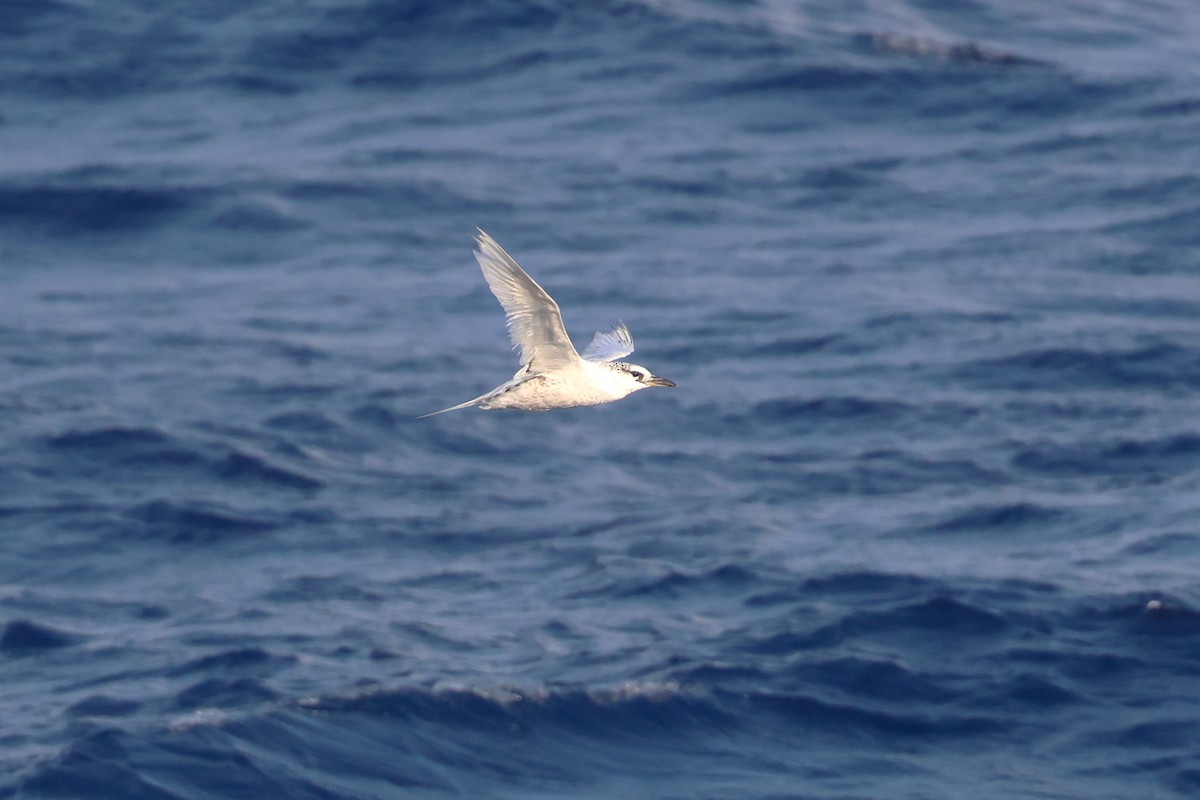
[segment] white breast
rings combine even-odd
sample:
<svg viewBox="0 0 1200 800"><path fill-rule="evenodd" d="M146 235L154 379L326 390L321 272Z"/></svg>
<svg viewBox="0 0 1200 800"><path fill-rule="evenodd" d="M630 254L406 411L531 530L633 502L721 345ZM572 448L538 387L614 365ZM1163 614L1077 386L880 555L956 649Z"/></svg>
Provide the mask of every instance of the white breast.
<svg viewBox="0 0 1200 800"><path fill-rule="evenodd" d="M605 365L582 360L565 368L533 377L506 391L497 390L497 394L480 404L483 409L512 408L534 411L609 403L622 398L639 388L637 382Z"/></svg>

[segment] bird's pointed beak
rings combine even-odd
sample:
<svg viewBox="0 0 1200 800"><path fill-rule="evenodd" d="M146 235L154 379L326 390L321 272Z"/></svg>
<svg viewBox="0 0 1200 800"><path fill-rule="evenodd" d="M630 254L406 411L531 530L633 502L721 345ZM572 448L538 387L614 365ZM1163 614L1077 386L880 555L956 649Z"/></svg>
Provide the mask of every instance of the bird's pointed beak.
<svg viewBox="0 0 1200 800"><path fill-rule="evenodd" d="M668 379L656 376L653 376L645 381L646 386L654 386L670 388L676 388L677 384Z"/></svg>

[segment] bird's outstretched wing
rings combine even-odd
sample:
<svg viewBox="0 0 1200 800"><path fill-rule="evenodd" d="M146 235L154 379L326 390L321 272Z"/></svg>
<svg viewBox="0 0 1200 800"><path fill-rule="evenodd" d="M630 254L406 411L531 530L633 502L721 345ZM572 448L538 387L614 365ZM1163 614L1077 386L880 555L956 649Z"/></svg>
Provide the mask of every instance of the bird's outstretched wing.
<svg viewBox="0 0 1200 800"><path fill-rule="evenodd" d="M582 354L583 358L590 361L610 362L629 355L634 352L634 345L631 333L622 321L617 323L610 332L597 332Z"/></svg>
<svg viewBox="0 0 1200 800"><path fill-rule="evenodd" d="M486 232L479 230L475 254L490 288L506 312L509 334L515 348L519 349L521 365L537 371L546 371L578 361L579 357L565 330L559 306Z"/></svg>

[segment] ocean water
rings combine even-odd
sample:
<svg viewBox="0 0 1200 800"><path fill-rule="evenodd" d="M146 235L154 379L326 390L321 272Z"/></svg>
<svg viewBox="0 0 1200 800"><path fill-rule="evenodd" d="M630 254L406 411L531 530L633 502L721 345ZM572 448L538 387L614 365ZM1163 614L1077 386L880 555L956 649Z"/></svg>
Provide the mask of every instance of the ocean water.
<svg viewBox="0 0 1200 800"><path fill-rule="evenodd" d="M954 0L475 0L328 0L180 3L20 0L0 8L0 798L714 798L1192 798L1200 789L1200 12L1191 0ZM639 342L635 360L680 384L606 406L542 414L466 411L417 421L414 417L485 392L516 369L499 310L469 252L476 226L491 232L559 301L578 342L622 318Z"/></svg>

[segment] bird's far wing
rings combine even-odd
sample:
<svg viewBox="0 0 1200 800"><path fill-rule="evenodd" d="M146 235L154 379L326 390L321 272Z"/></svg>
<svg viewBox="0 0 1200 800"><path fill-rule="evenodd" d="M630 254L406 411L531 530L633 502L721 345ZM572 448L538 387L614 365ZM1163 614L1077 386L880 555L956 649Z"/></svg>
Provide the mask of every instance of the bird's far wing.
<svg viewBox="0 0 1200 800"><path fill-rule="evenodd" d="M631 333L623 322L619 322L610 332L597 332L582 354L583 358L590 361L610 362L629 355L634 352L634 345Z"/></svg>
<svg viewBox="0 0 1200 800"><path fill-rule="evenodd" d="M491 290L506 312L508 330L514 347L520 350L521 366L545 371L577 361L579 357L566 332L558 305L488 234L480 230L476 240L478 246L475 255Z"/></svg>

